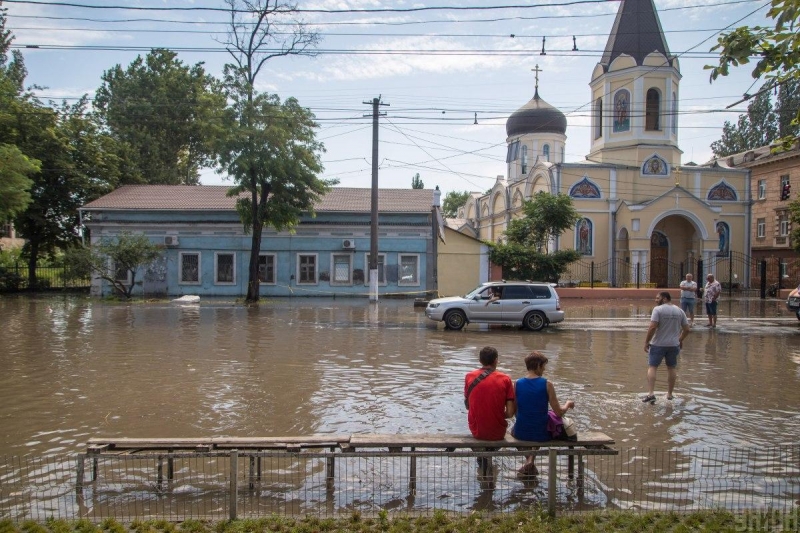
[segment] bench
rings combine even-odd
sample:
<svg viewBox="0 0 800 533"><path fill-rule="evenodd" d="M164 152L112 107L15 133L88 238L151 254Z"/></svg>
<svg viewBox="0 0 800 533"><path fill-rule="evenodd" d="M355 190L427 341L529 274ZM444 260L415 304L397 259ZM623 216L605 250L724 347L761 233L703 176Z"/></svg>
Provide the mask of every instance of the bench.
<svg viewBox="0 0 800 533"><path fill-rule="evenodd" d="M271 437L249 438L225 437L197 438L93 438L88 441L86 454L78 455L76 490L80 496L83 490L85 461L88 457L93 460L92 482L97 479L99 458L157 454L157 477L159 487L163 481L163 465L166 458L168 481L174 480L174 459L176 455L212 452L228 452L231 461L230 470L236 473L239 456L249 457L250 488L254 488L254 481L261 478L261 457L257 452L272 451L298 453L304 450L326 450L348 454L386 449L390 453L409 453L409 490L416 492L417 470L417 458L420 450L439 450L446 454L461 449L481 453L493 452L500 449L514 449L536 455L547 455L549 460L548 479L548 508L551 514L555 513L558 456L568 456L568 477L574 477L574 459L578 457L578 486L582 488L584 475L584 455L617 455L618 451L610 447L616 442L606 434L595 431L579 432L577 441L554 440L543 442L518 440L510 435L499 441L478 440L468 434L370 434L348 435L316 435L297 437ZM326 456L326 474L328 490L333 491L336 452ZM230 517L236 517L236 475L231 478ZM489 461L483 461L479 474L489 478Z"/></svg>

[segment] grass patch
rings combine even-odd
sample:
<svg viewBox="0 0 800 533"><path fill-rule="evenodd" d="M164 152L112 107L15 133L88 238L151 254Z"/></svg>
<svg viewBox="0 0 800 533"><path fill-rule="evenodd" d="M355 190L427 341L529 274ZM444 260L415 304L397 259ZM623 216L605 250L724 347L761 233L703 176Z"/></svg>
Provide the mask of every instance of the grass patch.
<svg viewBox="0 0 800 533"><path fill-rule="evenodd" d="M216 521L189 520L179 523L160 520L134 521L126 525L109 518L96 525L86 520L69 522L61 520L48 520L43 523L29 521L18 523L8 520L0 520L0 533L296 533L531 533L613 533L667 532L674 533L695 532L772 531L780 528L797 527L798 511L787 514L748 512L739 514L718 510L687 513L661 512L640 513L611 511L588 513L551 518L539 508L507 515L486 515L479 513L453 515L440 511L425 516L391 515L384 511L368 518L357 511L348 516L336 518L271 516L262 518L230 521Z"/></svg>

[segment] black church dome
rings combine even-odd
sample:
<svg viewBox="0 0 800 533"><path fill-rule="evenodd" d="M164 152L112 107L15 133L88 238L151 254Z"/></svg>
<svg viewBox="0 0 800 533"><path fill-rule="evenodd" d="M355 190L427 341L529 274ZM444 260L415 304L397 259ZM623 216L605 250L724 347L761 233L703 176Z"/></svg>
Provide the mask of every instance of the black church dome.
<svg viewBox="0 0 800 533"><path fill-rule="evenodd" d="M507 136L512 136L531 133L546 133L565 134L567 126L566 115L540 98L537 90L533 98L526 104L512 114L507 121L506 126Z"/></svg>

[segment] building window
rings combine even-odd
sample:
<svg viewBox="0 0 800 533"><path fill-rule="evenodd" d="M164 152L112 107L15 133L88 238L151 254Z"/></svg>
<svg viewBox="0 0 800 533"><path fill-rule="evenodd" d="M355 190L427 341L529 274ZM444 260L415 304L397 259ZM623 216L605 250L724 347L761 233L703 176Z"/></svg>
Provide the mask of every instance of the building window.
<svg viewBox="0 0 800 533"><path fill-rule="evenodd" d="M419 255L415 254L399 254L399 276L398 285L406 285L419 286Z"/></svg>
<svg viewBox="0 0 800 533"><path fill-rule="evenodd" d="M297 280L298 284L317 284L317 254L298 254L298 265Z"/></svg>
<svg viewBox="0 0 800 533"><path fill-rule="evenodd" d="M595 102L595 118L596 122L595 127L595 139L601 138L603 130L603 113L602 98L598 98Z"/></svg>
<svg viewBox="0 0 800 533"><path fill-rule="evenodd" d="M766 181L767 180L763 179L758 181L758 199L762 200L766 198Z"/></svg>
<svg viewBox="0 0 800 533"><path fill-rule="evenodd" d="M647 90L646 97L645 129L649 131L657 131L661 129L660 124L660 94L658 90L654 88Z"/></svg>
<svg viewBox="0 0 800 533"><path fill-rule="evenodd" d="M352 284L352 254L332 254L332 260L333 270L331 278L331 284L344 285Z"/></svg>
<svg viewBox="0 0 800 533"><path fill-rule="evenodd" d="M550 161L550 148L548 144L545 144L542 149L543 155L543 159L546 161Z"/></svg>
<svg viewBox="0 0 800 533"><path fill-rule="evenodd" d="M788 214L783 213L779 215L779 236L784 237L788 236L789 232L789 221Z"/></svg>
<svg viewBox="0 0 800 533"><path fill-rule="evenodd" d="M180 284L201 284L200 265L200 261L201 257L200 253L182 252L179 255Z"/></svg>
<svg viewBox="0 0 800 533"><path fill-rule="evenodd" d="M260 254L258 266L258 277L260 283L269 284L276 284L276 276L275 272L276 258L274 254Z"/></svg>
<svg viewBox="0 0 800 533"><path fill-rule="evenodd" d="M672 131L673 135L677 135L678 111L678 101L677 94L673 91L672 100L673 98L672 115Z"/></svg>
<svg viewBox="0 0 800 533"><path fill-rule="evenodd" d="M528 149L526 145L522 145L521 152L521 172L523 175L527 173L527 167L528 163L527 156Z"/></svg>
<svg viewBox="0 0 800 533"><path fill-rule="evenodd" d="M385 254L378 254L377 257L378 285L386 285L385 268ZM369 285L370 255L368 252L365 256L365 278L364 276L365 285Z"/></svg>
<svg viewBox="0 0 800 533"><path fill-rule="evenodd" d="M520 143L519 141L514 141L508 145L507 157L506 162L509 163L518 159L519 155L519 151Z"/></svg>
<svg viewBox="0 0 800 533"><path fill-rule="evenodd" d="M780 178L780 188L781 194L780 198L782 201L789 200L791 196L791 187L789 175L782 175Z"/></svg>
<svg viewBox="0 0 800 533"><path fill-rule="evenodd" d="M758 219L757 220L757 238L765 238L765 232L766 222L765 218L760 218Z"/></svg>
<svg viewBox="0 0 800 533"><path fill-rule="evenodd" d="M132 282L132 278L130 270L126 268L122 265L115 264L113 269L114 273L114 280L122 283L129 286Z"/></svg>
<svg viewBox="0 0 800 533"><path fill-rule="evenodd" d="M235 284L235 254L231 253L215 253L215 284L219 284L230 285Z"/></svg>

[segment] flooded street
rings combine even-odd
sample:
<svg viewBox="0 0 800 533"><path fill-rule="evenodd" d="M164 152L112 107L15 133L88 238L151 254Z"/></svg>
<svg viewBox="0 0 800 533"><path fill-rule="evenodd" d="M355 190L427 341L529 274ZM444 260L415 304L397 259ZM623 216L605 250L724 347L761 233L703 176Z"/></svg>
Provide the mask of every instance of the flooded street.
<svg viewBox="0 0 800 533"><path fill-rule="evenodd" d="M325 433L468 433L462 398L463 374L478 366L477 353L485 344L497 347L501 355L499 368L514 378L524 375L523 357L533 349L543 350L550 358L546 376L554 382L561 400L574 399L578 429L604 431L623 448L756 447L800 441L800 325L779 300L721 301L718 330L708 330L701 315L681 354L675 401L665 402L666 370L659 369L656 406L639 402L645 390L646 356L642 349L652 302L562 300L567 321L538 333L470 325L463 332L449 331L430 321L408 300L383 300L377 305L357 299L285 299L265 301L258 308L245 308L228 301L203 301L198 307L161 303L108 304L77 296L2 296L0 314L4 326L0 343L0 455L61 454L82 451L89 437L175 437L303 435Z"/></svg>

